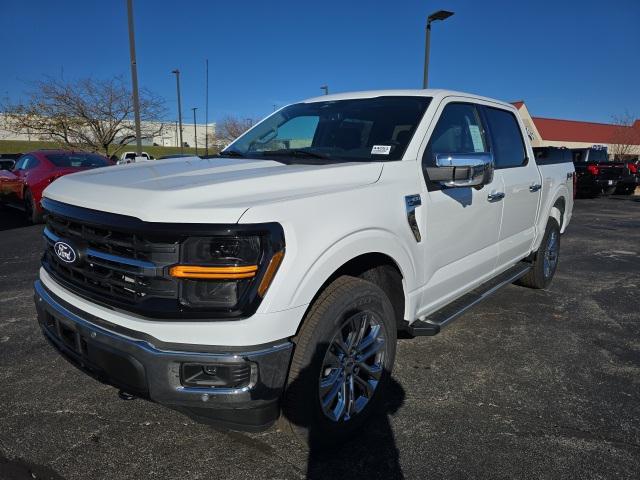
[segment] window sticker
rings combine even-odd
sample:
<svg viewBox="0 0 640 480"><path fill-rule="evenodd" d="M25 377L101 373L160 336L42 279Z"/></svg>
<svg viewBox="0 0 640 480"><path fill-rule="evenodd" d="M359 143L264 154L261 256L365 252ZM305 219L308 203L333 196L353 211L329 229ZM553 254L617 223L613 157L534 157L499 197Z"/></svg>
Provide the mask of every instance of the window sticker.
<svg viewBox="0 0 640 480"><path fill-rule="evenodd" d="M387 145L375 145L372 147L371 154L374 155L388 155L391 151L391 146Z"/></svg>
<svg viewBox="0 0 640 480"><path fill-rule="evenodd" d="M470 125L468 126L472 141L474 150L474 152L484 152L484 144L480 130L479 125Z"/></svg>

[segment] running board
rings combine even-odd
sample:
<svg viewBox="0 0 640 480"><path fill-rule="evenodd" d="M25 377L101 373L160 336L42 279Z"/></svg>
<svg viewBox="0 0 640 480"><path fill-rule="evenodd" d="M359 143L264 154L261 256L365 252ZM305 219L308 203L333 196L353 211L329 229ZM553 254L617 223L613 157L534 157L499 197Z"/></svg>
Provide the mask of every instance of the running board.
<svg viewBox="0 0 640 480"><path fill-rule="evenodd" d="M432 336L438 334L442 328L450 323L472 307L493 294L503 287L512 283L522 277L531 269L531 264L520 262L504 272L440 309L423 320L417 320L410 324L405 324L404 331L412 336Z"/></svg>

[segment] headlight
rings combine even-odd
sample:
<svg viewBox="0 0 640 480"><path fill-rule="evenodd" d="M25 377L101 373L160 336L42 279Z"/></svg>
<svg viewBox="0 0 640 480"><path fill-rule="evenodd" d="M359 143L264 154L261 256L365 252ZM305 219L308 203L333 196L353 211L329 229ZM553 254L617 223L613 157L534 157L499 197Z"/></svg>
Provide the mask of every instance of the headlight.
<svg viewBox="0 0 640 480"><path fill-rule="evenodd" d="M247 309L242 307L260 300L265 294L281 262L284 252L284 241L281 228L276 232L267 232L260 234L202 237L190 237L181 244L181 264L170 267L169 274L180 281L180 302L189 308L231 311Z"/></svg>
<svg viewBox="0 0 640 480"><path fill-rule="evenodd" d="M258 236L249 236L245 237L193 237L188 239L183 243L181 257L184 264L192 265L213 266L224 266L257 265L260 259L261 247L261 238Z"/></svg>

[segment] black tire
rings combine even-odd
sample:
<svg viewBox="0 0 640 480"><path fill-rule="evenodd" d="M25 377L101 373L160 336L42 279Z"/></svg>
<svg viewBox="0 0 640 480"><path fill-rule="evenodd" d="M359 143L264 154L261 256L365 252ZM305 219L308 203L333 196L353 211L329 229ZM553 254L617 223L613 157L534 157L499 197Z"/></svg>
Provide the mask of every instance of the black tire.
<svg viewBox="0 0 640 480"><path fill-rule="evenodd" d="M37 210L32 194L30 190L26 190L24 197L25 207L25 212L27 220L33 224L38 224L43 222L43 214Z"/></svg>
<svg viewBox="0 0 640 480"><path fill-rule="evenodd" d="M342 276L333 281L316 299L307 313L300 331L295 340L296 345L282 402L282 413L279 423L281 430L291 435L304 447L316 449L339 444L350 438L376 410L388 386L395 357L397 330L393 308L385 293L376 285L359 278ZM346 390L340 389L339 385L355 385L362 395L357 401L364 399L365 391L360 381L346 380L357 377L373 379L368 374L369 369L360 369L352 361L351 366L334 368L327 367L327 359L338 359L335 340L339 334L341 339L356 339L344 333L349 327L348 318L370 318L376 322L376 331L383 332L384 343L375 341L362 350L369 351L370 346L381 344L382 360L378 359L378 352L373 358L381 375L372 393L360 411L353 412L342 419L329 418L329 413L334 414L334 409L326 408L331 411L325 414L321 402L321 381L336 387L326 389L326 400L334 390L340 392L334 394L338 411L340 398L349 398ZM363 338L373 338L373 326L362 329L367 332ZM343 355L342 362L351 357ZM356 408L357 402L348 403ZM338 377L338 382L329 380Z"/></svg>
<svg viewBox="0 0 640 480"><path fill-rule="evenodd" d="M616 190L616 194L623 195L631 195L635 190L635 185L626 185L622 186L618 186Z"/></svg>
<svg viewBox="0 0 640 480"><path fill-rule="evenodd" d="M542 289L546 288L550 285L556 270L558 262L560 247L560 228L556 219L550 217L548 221L542 241L538 251L534 254L534 258L531 270L516 283L529 288ZM555 241L555 258L550 269L545 269L545 259L552 255L550 239L554 235Z"/></svg>

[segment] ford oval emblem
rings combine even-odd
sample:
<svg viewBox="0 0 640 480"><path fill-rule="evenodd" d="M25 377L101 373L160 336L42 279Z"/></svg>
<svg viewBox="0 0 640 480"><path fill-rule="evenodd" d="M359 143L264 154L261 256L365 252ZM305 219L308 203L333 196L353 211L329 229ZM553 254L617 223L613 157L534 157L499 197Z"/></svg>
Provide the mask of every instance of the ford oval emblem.
<svg viewBox="0 0 640 480"><path fill-rule="evenodd" d="M59 241L54 244L54 251L59 259L66 263L72 264L77 260L78 256L75 250L68 244L62 241Z"/></svg>

